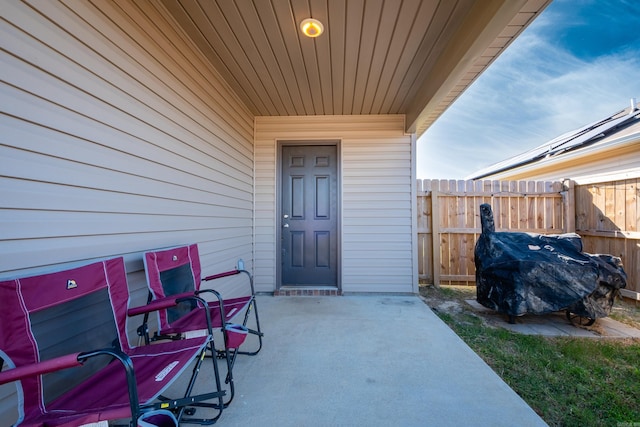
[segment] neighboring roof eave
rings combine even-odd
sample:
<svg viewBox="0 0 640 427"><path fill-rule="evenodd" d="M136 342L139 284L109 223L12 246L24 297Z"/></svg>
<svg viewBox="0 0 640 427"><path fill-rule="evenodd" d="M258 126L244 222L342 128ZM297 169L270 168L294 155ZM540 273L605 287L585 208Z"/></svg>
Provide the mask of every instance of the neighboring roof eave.
<svg viewBox="0 0 640 427"><path fill-rule="evenodd" d="M558 157L570 152L592 145L604 139L609 138L622 130L640 122L640 111L636 106L631 109L622 110L606 118L561 135L535 148L505 160L501 161L468 175L465 179L482 179L511 170L539 162L550 157Z"/></svg>

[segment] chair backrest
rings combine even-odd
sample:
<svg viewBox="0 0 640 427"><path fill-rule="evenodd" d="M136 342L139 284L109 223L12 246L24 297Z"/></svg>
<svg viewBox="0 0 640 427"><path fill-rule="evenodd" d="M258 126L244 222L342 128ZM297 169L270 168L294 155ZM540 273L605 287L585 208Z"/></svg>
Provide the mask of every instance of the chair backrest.
<svg viewBox="0 0 640 427"><path fill-rule="evenodd" d="M126 314L128 299L125 267L121 257L58 272L0 282L0 299L2 306L0 313L0 353L5 363L10 367L20 367L67 354L111 347L126 350L130 349L126 331ZM82 369L70 369L28 378L17 383L21 414L43 411L46 404L84 380L108 363L108 358L95 358L86 362ZM111 282L117 286L110 287Z"/></svg>
<svg viewBox="0 0 640 427"><path fill-rule="evenodd" d="M154 299L162 298L173 295L191 292L200 288L201 278L201 267L197 243L190 245L174 247L145 253L144 260L147 279L149 289ZM172 323L195 308L195 301L183 302L172 308L158 311L160 329L166 328Z"/></svg>

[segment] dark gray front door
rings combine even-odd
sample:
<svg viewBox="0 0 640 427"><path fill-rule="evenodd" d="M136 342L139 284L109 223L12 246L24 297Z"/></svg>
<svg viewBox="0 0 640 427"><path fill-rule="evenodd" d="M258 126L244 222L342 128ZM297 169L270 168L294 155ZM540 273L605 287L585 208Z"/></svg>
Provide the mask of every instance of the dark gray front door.
<svg viewBox="0 0 640 427"><path fill-rule="evenodd" d="M333 145L303 145L301 146L282 146L282 199L281 214L282 286L337 286L337 147Z"/></svg>

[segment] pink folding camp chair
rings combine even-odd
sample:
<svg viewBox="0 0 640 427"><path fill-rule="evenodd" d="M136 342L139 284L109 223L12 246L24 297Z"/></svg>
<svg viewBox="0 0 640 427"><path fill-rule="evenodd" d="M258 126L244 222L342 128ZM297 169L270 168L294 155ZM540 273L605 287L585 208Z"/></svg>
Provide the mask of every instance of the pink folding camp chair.
<svg viewBox="0 0 640 427"><path fill-rule="evenodd" d="M0 373L0 384L15 382L18 405L18 418L13 425L30 426L75 426L107 420L130 420L129 426L168 425L182 423L213 424L222 413L225 393L222 389L217 366L214 359L215 390L199 395L191 395L207 348L214 338L210 330L205 336L132 347L127 336L127 306L129 299L124 262L121 257L54 273L0 282L0 323L0 356L6 369ZM162 395L180 374L191 367L192 373L183 396L170 400ZM209 408L214 417L206 419L192 418L196 407Z"/></svg>
<svg viewBox="0 0 640 427"><path fill-rule="evenodd" d="M216 298L207 304L213 328L220 328L224 333L224 349L216 349L210 346L212 356L226 358L228 371L226 381L230 386L229 403L234 397L234 388L232 370L237 354L255 355L261 350L263 333L261 333L252 275L244 269L240 260L238 269L211 275L201 279L201 267L197 243L148 252L144 256L145 268L149 290L149 304L156 307L161 307L167 299L191 295L205 296L208 292ZM170 337L174 339L182 337L186 334L206 328L202 311L193 301L186 301L181 304L157 311L158 319L158 331L150 338L146 316L143 324L138 330L139 335L144 337L147 342ZM223 299L218 291L211 289L201 289L201 282L214 280L245 273L248 279L240 297ZM248 333L257 336L257 348L247 351L238 350ZM254 316L256 329L246 328L251 312ZM233 323L238 316L242 316L242 323Z"/></svg>

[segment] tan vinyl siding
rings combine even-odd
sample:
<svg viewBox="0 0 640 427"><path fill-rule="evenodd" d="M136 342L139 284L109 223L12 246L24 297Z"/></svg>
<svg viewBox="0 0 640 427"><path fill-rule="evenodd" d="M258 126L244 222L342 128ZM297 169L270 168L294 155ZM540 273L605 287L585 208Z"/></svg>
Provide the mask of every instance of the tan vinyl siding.
<svg viewBox="0 0 640 427"><path fill-rule="evenodd" d="M278 141L340 141L341 174L341 280L343 292L414 292L413 243L412 215L414 203L412 196L412 136L404 133L404 117L400 115L378 116L317 116L295 117L256 117L256 176L255 269L257 289L261 291L273 291L276 286L276 256L278 248L276 241L277 175L276 165Z"/></svg>
<svg viewBox="0 0 640 427"><path fill-rule="evenodd" d="M0 267L3 276L18 275L38 267L122 254L194 241L203 242L203 255L230 269L229 259L241 256L250 261L251 249L253 159L252 155L253 119L192 45L175 28L163 9L156 2L101 2L95 7L88 3L35 2L32 6L13 2L4 7L3 40L8 52L2 55L3 84L0 89L5 110L2 119L3 223L12 225L3 234Z"/></svg>
<svg viewBox="0 0 640 427"><path fill-rule="evenodd" d="M368 138L350 139L343 145L343 291L348 292L412 292L412 259L411 186L406 185L411 176L411 161L410 138L406 136L376 140Z"/></svg>
<svg viewBox="0 0 640 427"><path fill-rule="evenodd" d="M158 1L119 2L14 2L3 2L0 26L2 33L0 60L1 137L0 142L0 279L42 273L90 262L94 259L124 255L135 304L145 301L142 251L192 242L200 243L204 274L232 269L239 257L252 269L253 199L253 117L179 29ZM0 419L7 421L16 404L11 396L16 388L10 385L0 388Z"/></svg>

